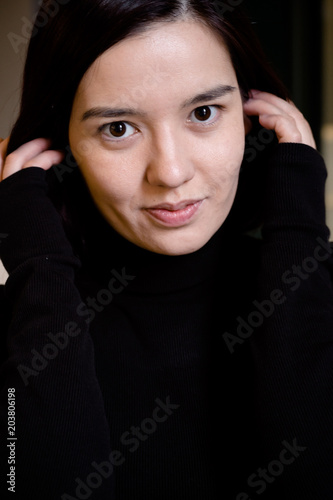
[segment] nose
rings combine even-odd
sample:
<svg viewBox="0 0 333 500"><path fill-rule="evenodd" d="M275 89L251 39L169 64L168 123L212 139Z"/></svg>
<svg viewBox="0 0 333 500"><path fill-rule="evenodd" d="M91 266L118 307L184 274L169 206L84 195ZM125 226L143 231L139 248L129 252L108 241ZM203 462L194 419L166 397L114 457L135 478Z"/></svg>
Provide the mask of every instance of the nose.
<svg viewBox="0 0 333 500"><path fill-rule="evenodd" d="M149 184L157 186L172 188L176 188L187 182L193 178L195 171L194 165L185 142L179 134L173 133L168 133L164 132L163 137L158 138L156 135L153 139L153 145L150 149L150 155L146 170L146 177Z"/></svg>

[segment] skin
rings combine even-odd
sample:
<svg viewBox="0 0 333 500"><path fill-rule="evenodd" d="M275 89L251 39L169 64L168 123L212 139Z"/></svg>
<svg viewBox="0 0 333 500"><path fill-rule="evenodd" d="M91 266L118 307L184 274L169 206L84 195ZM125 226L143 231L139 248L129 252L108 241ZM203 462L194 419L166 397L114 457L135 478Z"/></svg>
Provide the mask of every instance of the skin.
<svg viewBox="0 0 333 500"><path fill-rule="evenodd" d="M105 219L124 237L137 245L154 252L172 255L186 254L198 250L209 240L225 220L231 208L237 188L239 172L244 152L245 136L250 130L249 116L257 115L262 126L274 130L280 143L293 142L316 147L309 124L294 105L266 92L251 91L252 97L244 104L228 51L212 31L195 21L187 20L156 25L142 35L126 39L107 51L94 62L81 81L74 100L69 128L70 146L95 202ZM46 170L63 159L62 152L50 150L51 144L47 139L38 139L24 145L6 157L7 140L0 144L0 171L2 180L21 169L37 166ZM196 214L188 221L175 227L167 226L151 216L147 209L165 202L175 204L186 200L202 200ZM97 107L120 108L131 107L144 112L144 116L93 117L82 119L87 111ZM220 84L235 88L221 97L200 101L182 108L183 102ZM109 129L113 122L118 122L118 128ZM155 85L146 75L154 75Z"/></svg>

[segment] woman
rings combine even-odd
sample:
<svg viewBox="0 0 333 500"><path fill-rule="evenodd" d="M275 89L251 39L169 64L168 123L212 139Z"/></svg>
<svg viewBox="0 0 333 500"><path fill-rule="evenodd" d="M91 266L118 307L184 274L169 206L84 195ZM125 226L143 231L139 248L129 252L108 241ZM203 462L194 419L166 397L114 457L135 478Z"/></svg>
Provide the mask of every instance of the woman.
<svg viewBox="0 0 333 500"><path fill-rule="evenodd" d="M332 414L331 336L333 315L332 256L324 208L325 167L306 120L288 99L284 87L270 69L240 8L229 8L220 16L215 1L109 1L75 0L61 3L51 16L51 1L42 2L41 13L49 13L48 25L33 32L26 64L20 115L9 139L1 143L0 230L5 235L0 250L9 278L2 292L1 318L6 332L6 351L2 365L4 402L2 412L4 462L3 487L21 498L176 499L249 499L265 493L266 498L332 498L332 452L327 434Z"/></svg>

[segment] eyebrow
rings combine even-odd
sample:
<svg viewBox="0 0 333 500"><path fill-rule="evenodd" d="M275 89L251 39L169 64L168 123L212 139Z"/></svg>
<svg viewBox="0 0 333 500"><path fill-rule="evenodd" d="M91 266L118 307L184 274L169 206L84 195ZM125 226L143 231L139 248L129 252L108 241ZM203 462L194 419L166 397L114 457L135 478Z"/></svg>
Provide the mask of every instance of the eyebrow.
<svg viewBox="0 0 333 500"><path fill-rule="evenodd" d="M84 121L90 118L115 118L126 115L129 116L135 116L146 117L147 113L130 107L128 108L120 108L98 107L94 107L85 112L82 117L80 121ZM192 106L199 103L212 100L223 97L235 91L237 88L229 85L218 85L218 86L203 92L187 100L181 105L181 109Z"/></svg>

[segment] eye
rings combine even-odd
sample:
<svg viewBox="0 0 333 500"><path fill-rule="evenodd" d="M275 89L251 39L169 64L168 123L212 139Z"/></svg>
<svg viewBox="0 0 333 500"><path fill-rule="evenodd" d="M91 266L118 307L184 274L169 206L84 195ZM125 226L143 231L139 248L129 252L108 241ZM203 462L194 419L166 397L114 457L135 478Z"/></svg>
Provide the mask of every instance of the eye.
<svg viewBox="0 0 333 500"><path fill-rule="evenodd" d="M126 122L117 121L119 122L114 122L104 125L99 128L99 132L106 134L109 138L115 141L125 139L129 137L134 134L136 130L133 126Z"/></svg>
<svg viewBox="0 0 333 500"><path fill-rule="evenodd" d="M218 110L216 109L222 109L222 106L216 105L205 105L207 106L202 106L195 109L191 114L191 116L194 115L195 121L194 119L194 123L205 123L209 121L210 122L214 121L214 120L218 114ZM212 117L212 120L209 119Z"/></svg>

